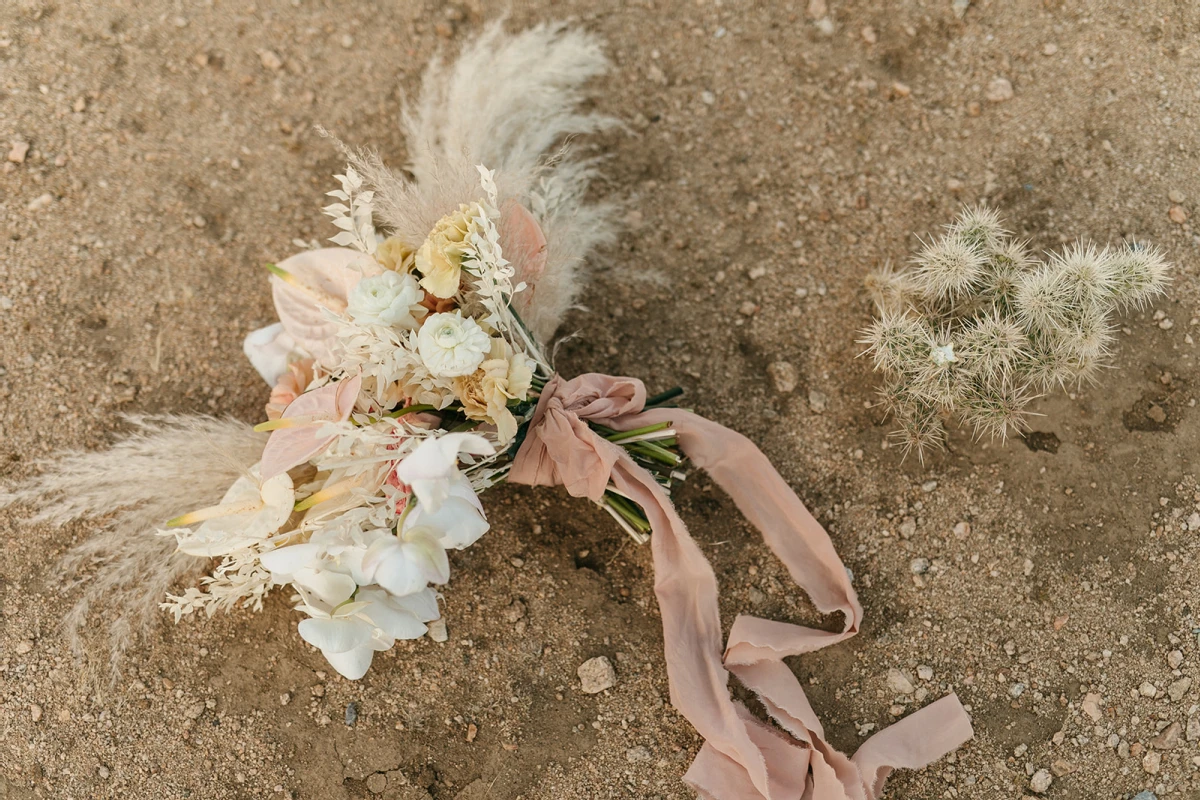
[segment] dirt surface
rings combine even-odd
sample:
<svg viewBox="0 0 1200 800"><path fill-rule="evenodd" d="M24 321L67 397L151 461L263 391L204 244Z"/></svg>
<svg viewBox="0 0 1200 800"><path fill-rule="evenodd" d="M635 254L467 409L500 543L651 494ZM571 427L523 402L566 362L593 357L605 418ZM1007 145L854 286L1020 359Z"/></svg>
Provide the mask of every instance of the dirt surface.
<svg viewBox="0 0 1200 800"><path fill-rule="evenodd" d="M604 193L628 201L628 232L598 267L559 359L560 370L638 374L654 389L684 385L695 408L754 437L827 527L853 575L867 614L862 633L850 642L793 662L834 744L852 751L867 733L954 689L970 708L978 736L952 757L889 782L888 798L1020 798L1052 779L1045 798L1200 798L1200 658L1197 598L1200 417L1196 405L1197 244L1189 218L1200 210L1199 7L1181 0L975 0L959 18L950 0L592 3L548 0L516 6L510 25L570 18L606 36L617 70L597 88L599 107L627 119L631 132L595 143L611 157ZM241 337L273 316L262 265L290 254L292 240L330 235L318 206L340 160L314 124L404 163L395 116L431 52L455 48L498 9L419 2L241 2L8 0L0 8L0 146L0 233L0 477L19 479L34 458L68 446L100 446L122 429L121 412L206 412L259 420L266 390L240 353ZM19 511L0 516L0 798L390 798L440 800L691 797L680 779L700 741L668 703L649 551L631 544L598 510L554 491L502 487L487 498L494 531L455 560L445 599L449 641L399 644L358 684L339 679L296 634L297 617L281 594L264 611L160 626L112 690L88 689L55 629L73 594L47 582L54 559L92 527L28 528ZM860 284L868 269L907 258L921 235L948 221L961 203L983 198L1042 249L1083 234L1103 242L1133 236L1159 243L1179 267L1168 299L1121 320L1114 365L1100 386L1040 400L1029 442L976 443L962 430L925 467L884 446L888 426L870 406L876 382L853 340L870 315ZM726 625L738 611L810 622L818 617L726 498L697 475L678 500L719 577ZM597 654L612 659L619 682L602 695L582 695L575 669Z"/></svg>

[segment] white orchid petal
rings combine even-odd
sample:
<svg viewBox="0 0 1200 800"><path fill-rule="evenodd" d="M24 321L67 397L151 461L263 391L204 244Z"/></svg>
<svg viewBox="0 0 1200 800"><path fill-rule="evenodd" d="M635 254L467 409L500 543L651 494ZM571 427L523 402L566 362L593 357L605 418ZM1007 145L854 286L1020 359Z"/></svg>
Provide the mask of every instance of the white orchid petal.
<svg viewBox="0 0 1200 800"><path fill-rule="evenodd" d="M436 538L424 529L419 529L413 533L406 533L406 540L401 547L408 560L417 565L427 582L444 585L449 579L449 564L446 552Z"/></svg>
<svg viewBox="0 0 1200 800"><path fill-rule="evenodd" d="M404 596L420 591L425 588L427 581L420 565L409 558L402 549L398 548L389 557L381 562L374 575L376 583L395 596Z"/></svg>
<svg viewBox="0 0 1200 800"><path fill-rule="evenodd" d="M343 653L362 646L370 640L373 626L359 619L329 619L311 618L300 621L298 631L305 641L326 653Z"/></svg>
<svg viewBox="0 0 1200 800"><path fill-rule="evenodd" d="M359 680L366 674L372 662L375 650L368 639L368 643L349 651L338 653L322 651L330 666L341 675L350 680Z"/></svg>
<svg viewBox="0 0 1200 800"><path fill-rule="evenodd" d="M351 597L358 586L350 576L332 571L328 569L317 569L306 567L297 571L293 578L293 582L302 586L323 602L335 607Z"/></svg>
<svg viewBox="0 0 1200 800"><path fill-rule="evenodd" d="M275 323L266 327L253 331L244 338L243 351L255 369L269 386L274 387L278 382L280 377L287 371L289 356L296 348L296 342L284 329L282 323Z"/></svg>
<svg viewBox="0 0 1200 800"><path fill-rule="evenodd" d="M440 613L436 593L431 589L427 588L421 591L402 597L390 598L392 602L412 614L422 622L428 622L440 618Z"/></svg>
<svg viewBox="0 0 1200 800"><path fill-rule="evenodd" d="M259 557L260 564L277 580L281 582L290 582L292 576L299 570L310 565L320 555L321 547L317 544L309 542L287 546L263 553Z"/></svg>

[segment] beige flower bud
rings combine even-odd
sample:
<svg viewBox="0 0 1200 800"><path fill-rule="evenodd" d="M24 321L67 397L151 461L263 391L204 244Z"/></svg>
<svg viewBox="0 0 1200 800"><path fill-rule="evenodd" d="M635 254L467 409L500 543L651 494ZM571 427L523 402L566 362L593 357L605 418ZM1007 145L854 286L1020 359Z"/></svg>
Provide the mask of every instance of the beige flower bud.
<svg viewBox="0 0 1200 800"><path fill-rule="evenodd" d="M515 353L503 339L493 337L489 358L482 362L476 372L454 379L454 389L468 418L495 424L500 443L509 441L517 434L517 422L507 407L509 401L527 399L532 379L532 365L523 354Z"/></svg>

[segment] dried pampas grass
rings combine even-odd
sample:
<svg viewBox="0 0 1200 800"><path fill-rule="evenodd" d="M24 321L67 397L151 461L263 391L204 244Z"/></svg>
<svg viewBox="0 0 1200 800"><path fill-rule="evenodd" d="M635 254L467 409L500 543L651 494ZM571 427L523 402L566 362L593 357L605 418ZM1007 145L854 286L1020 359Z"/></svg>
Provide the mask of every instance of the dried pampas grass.
<svg viewBox="0 0 1200 800"><path fill-rule="evenodd" d="M587 97L583 86L610 68L597 36L561 25L540 25L517 34L508 34L497 21L467 45L451 65L435 59L424 73L420 98L403 112L403 126L409 146L411 180L387 167L374 153L347 150L350 161L376 189L374 204L383 222L415 249L441 217L479 194L478 164L492 168L501 203L516 199L532 211L547 240L547 265L528 304L520 309L525 321L543 344L549 340L582 288L581 267L587 255L615 239L614 203L588 201L589 186L598 173L598 157L582 157L567 144L571 138L622 126L616 118L580 109Z"/></svg>
<svg viewBox="0 0 1200 800"><path fill-rule="evenodd" d="M82 658L86 650L82 632L93 607L105 607L110 614L110 670L115 678L124 652L160 618L159 606L168 590L181 580L198 576L208 561L177 553L175 538L156 535L164 521L192 507L218 503L233 481L258 460L267 437L238 420L183 415L125 417L137 430L107 450L62 453L37 464L42 471L10 492L0 492L0 507L28 506L37 512L23 523L61 525L81 519L101 521L100 530L68 551L58 564L54 577L65 591L83 584L83 592L64 620L64 630L73 651Z"/></svg>

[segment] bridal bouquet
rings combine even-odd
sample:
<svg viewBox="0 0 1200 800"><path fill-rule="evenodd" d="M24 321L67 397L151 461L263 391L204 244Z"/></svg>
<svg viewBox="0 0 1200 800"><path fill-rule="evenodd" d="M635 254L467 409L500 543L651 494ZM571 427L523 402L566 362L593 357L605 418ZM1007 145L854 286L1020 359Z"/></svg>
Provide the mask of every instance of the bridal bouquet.
<svg viewBox="0 0 1200 800"><path fill-rule="evenodd" d="M597 246L614 240L613 206L589 199L598 160L560 149L563 139L620 126L609 117L580 110L584 84L608 66L596 37L560 26L540 26L513 36L494 24L448 66L436 60L426 72L420 100L403 118L412 157L405 173L392 172L377 156L345 149L349 163L326 211L337 230L332 247L307 250L268 267L278 323L249 334L244 349L271 389L263 420L256 425L195 415L131 416L135 431L104 451L57 454L0 501L34 507L33 521L101 520L103 524L62 559L60 586L86 585L65 626L78 654L87 655L80 633L99 606L112 611L112 664L166 608L173 616L261 607L270 590L286 585L300 612L299 632L341 675L354 680L366 675L375 653L422 634L440 616L438 591L450 580L449 551L471 546L489 529L480 492L501 482L556 487L605 507L625 533L650 546L672 703L707 740L684 779L708 800L874 800L892 769L923 767L972 737L970 721L956 697L947 695L869 739L849 758L830 746L786 657L814 652L857 634L863 610L829 536L759 449L742 435L672 404L678 389L652 398L638 379L589 373L569 379L556 373L545 348L580 289L581 266ZM686 462L725 491L823 613L841 613L840 632L738 615L724 642L715 574L669 498ZM757 697L769 721L732 698L727 685L732 674Z"/></svg>
<svg viewBox="0 0 1200 800"><path fill-rule="evenodd" d="M300 254L269 268L280 322L250 334L244 350L273 389L259 432L271 432L259 461L233 483L219 504L195 510L166 522L182 554L221 559L201 589L192 587L162 604L176 616L241 606L259 607L272 586L291 585L306 616L298 630L345 678L361 679L377 651L389 649L396 640L421 637L440 612L433 588L449 581L448 549L463 549L478 540L489 528L477 493L505 479L553 370L517 309L522 293L528 294L546 266L546 240L535 217L511 199L501 212L493 172L480 165L478 196L442 217L419 247L376 232L372 191L351 165L330 194L337 202L324 209L340 232L331 241L344 246ZM673 431L666 422L624 432L592 425L606 441L616 442L666 487L681 476ZM642 509L611 484L598 501L636 541L645 542L651 528Z"/></svg>

